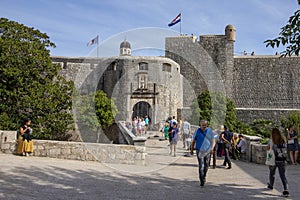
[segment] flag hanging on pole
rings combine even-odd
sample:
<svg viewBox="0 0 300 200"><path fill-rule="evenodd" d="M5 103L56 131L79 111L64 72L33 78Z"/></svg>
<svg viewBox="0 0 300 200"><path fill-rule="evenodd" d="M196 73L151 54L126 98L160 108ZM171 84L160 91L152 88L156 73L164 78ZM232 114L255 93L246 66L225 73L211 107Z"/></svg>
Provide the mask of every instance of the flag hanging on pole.
<svg viewBox="0 0 300 200"><path fill-rule="evenodd" d="M168 25L170 27L176 24L181 21L181 13L180 13L176 16L177 17L173 19Z"/></svg>
<svg viewBox="0 0 300 200"><path fill-rule="evenodd" d="M91 40L87 43L87 46L90 46L94 44L98 44L98 40L99 36L97 35L96 37Z"/></svg>

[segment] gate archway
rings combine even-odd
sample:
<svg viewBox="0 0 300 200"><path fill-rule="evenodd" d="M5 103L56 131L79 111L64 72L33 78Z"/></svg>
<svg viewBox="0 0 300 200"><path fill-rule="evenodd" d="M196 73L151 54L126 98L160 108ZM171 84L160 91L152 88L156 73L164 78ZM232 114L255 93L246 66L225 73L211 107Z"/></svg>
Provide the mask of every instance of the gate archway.
<svg viewBox="0 0 300 200"><path fill-rule="evenodd" d="M151 122L152 114L152 110L151 105L147 102L143 101L139 101L141 102L136 103L133 108L132 119L135 117L142 117L144 118L147 114L149 119Z"/></svg>

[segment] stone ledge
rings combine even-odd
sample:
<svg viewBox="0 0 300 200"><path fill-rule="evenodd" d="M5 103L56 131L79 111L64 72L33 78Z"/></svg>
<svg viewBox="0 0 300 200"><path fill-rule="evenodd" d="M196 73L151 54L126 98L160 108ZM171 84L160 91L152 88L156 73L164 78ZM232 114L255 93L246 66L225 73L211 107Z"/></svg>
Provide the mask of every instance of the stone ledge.
<svg viewBox="0 0 300 200"><path fill-rule="evenodd" d="M33 140L34 144L34 149L33 156L56 158L76 160L92 161L96 161L105 163L128 164L145 165L147 155L146 151L146 147L141 146L125 145L106 144L92 143L74 142L62 141L40 140ZM5 153L9 153L16 154L17 143L16 136L17 131L0 131L0 152Z"/></svg>

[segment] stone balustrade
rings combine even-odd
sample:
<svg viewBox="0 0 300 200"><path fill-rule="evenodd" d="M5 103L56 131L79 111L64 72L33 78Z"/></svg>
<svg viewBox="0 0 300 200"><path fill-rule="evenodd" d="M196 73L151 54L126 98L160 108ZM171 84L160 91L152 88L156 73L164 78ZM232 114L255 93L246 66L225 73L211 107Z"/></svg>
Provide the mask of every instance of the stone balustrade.
<svg viewBox="0 0 300 200"><path fill-rule="evenodd" d="M107 163L130 164L142 165L146 165L146 157L147 155L145 146L122 145L108 144L91 143L75 142L59 141L43 140L33 140L34 144L34 149L33 156L48 157L52 158L69 159L73 160L96 161ZM0 151L3 153L16 153L17 144L16 135L17 131L0 131Z"/></svg>

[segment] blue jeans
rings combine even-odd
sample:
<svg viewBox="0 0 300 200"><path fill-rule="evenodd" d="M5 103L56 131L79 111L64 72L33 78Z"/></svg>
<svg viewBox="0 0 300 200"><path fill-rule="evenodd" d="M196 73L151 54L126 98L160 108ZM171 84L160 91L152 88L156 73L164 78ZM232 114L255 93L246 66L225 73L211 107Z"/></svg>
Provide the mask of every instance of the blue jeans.
<svg viewBox="0 0 300 200"><path fill-rule="evenodd" d="M197 151L197 156L199 168L199 179L202 184L203 181L204 183L206 179L206 175L209 167L210 154L209 153L205 156L200 158L198 155L199 155L199 151L197 149L196 153Z"/></svg>
<svg viewBox="0 0 300 200"><path fill-rule="evenodd" d="M284 189L284 190L288 190L288 184L285 174L286 165L285 161L276 161L276 165L274 166L269 166L269 172L270 170L269 178L269 182L270 186L272 186L273 187L275 179L275 174L277 166L278 168L279 173Z"/></svg>

